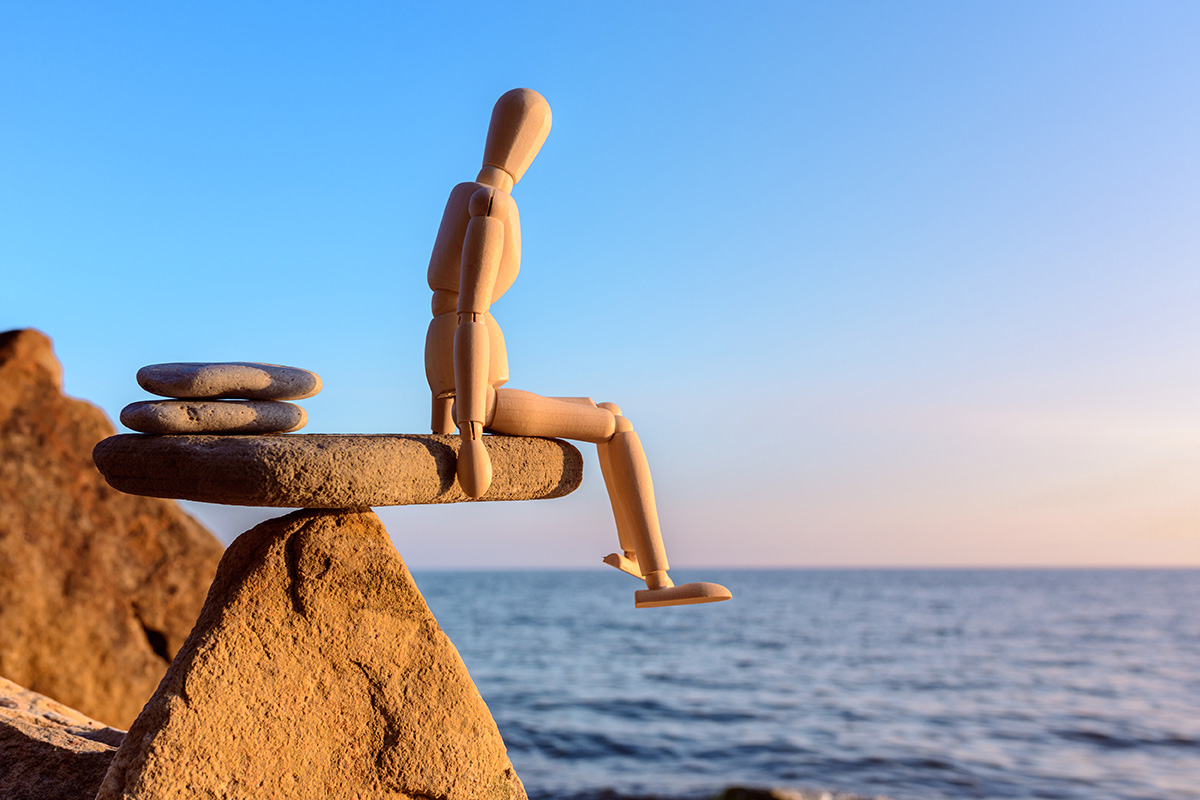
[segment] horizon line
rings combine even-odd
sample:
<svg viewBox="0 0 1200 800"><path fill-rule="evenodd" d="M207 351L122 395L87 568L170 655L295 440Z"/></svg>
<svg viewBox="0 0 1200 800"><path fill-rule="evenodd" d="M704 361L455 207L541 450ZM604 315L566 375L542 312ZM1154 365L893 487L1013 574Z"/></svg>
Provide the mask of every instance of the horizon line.
<svg viewBox="0 0 1200 800"><path fill-rule="evenodd" d="M684 571L707 570L738 571L853 571L1006 571L1029 570L1062 571L1066 570L1085 571L1133 571L1137 570L1176 571L1200 570L1200 563L1194 564L1174 564L1124 565L1050 564L1028 565L1012 564L990 565L767 565L760 566L676 565L671 569ZM555 565L529 566L457 566L441 565L410 567L410 571L470 572L583 572L602 571L591 567Z"/></svg>

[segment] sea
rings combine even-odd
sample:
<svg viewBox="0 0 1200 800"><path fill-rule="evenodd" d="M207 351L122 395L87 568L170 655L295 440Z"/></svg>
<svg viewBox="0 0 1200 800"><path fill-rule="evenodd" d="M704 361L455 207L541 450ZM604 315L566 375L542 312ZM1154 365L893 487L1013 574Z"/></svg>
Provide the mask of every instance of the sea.
<svg viewBox="0 0 1200 800"><path fill-rule="evenodd" d="M637 580L607 569L584 572L417 572L415 580L466 664L498 724L512 761L532 800L702 800L735 786L914 800L960 800L980 798L1058 798L1074 800L1179 800L1200 798L1200 570L856 570L672 570L675 581L714 580L732 589L732 602L639 611L632 606Z"/></svg>

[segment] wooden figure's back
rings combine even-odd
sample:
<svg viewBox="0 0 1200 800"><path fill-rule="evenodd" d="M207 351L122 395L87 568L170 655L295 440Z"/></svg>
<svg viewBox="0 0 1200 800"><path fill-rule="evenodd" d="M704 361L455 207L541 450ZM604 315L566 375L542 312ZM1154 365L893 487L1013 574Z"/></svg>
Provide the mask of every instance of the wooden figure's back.
<svg viewBox="0 0 1200 800"><path fill-rule="evenodd" d="M425 357L427 377L434 400L434 431L442 433L454 433L453 421L445 418L443 426L438 424L439 407L455 394L453 345L458 322L457 314L460 285L463 243L470 218L469 205L472 195L481 190L502 191L479 181L459 183L450 193L428 267L427 280L433 293L432 306L433 319L427 335ZM490 300L494 303L510 288L517 277L520 266L520 225L516 202L505 191L506 201L498 204L503 210L504 247L494 288ZM482 316L488 328L490 354L487 384L497 389L509 380L508 361L502 330L490 311Z"/></svg>

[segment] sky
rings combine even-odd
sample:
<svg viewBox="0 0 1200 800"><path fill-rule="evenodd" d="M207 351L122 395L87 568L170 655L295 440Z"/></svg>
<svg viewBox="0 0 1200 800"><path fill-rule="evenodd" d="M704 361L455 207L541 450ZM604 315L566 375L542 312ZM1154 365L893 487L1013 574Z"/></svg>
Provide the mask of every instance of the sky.
<svg viewBox="0 0 1200 800"><path fill-rule="evenodd" d="M515 192L523 227L522 277L492 310L506 332L513 388L617 402L637 428L651 460L667 551L675 566L1200 566L1200 129L1200 6L1191 3L1005 2L399 4L395 3L66 3L0 4L0 330L33 326L53 337L69 394L97 403L114 421L124 404L149 398L133 380L140 365L176 361L266 361L316 370L326 388L304 404L312 433L415 433L429 430L422 348L430 310L424 271L448 190L477 173L492 103L509 88L539 90L553 107L553 131ZM414 568L594 567L617 543L593 447L584 444L585 485L563 500L379 509L401 553ZM185 504L225 540L279 511Z"/></svg>

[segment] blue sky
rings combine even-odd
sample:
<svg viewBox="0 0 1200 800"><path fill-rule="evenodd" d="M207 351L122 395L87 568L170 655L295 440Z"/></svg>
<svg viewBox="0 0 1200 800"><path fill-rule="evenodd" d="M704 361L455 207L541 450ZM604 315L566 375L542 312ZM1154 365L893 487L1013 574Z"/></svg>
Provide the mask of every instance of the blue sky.
<svg viewBox="0 0 1200 800"><path fill-rule="evenodd" d="M307 402L311 432L422 432L429 422L421 353L430 300L423 273L447 191L477 172L490 106L504 90L529 85L550 100L555 123L545 148L515 192L523 220L523 275L494 311L507 335L514 388L618 402L639 429L652 461L669 555L680 565L1200 564L1200 95L1199 11L1194 4L1033 3L515 4L413 9L397 4L45 4L0 6L0 328L36 326L54 338L70 393L98 403L114 420L122 405L146 397L133 381L138 366L170 360L260 360L312 368L324 377L325 391ZM574 496L553 502L383 510L400 550L414 566L591 566L616 545L598 469L587 445L588 481ZM190 506L227 539L263 513Z"/></svg>

